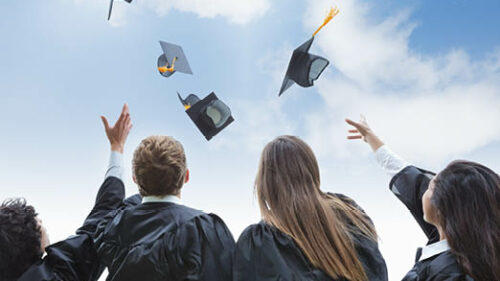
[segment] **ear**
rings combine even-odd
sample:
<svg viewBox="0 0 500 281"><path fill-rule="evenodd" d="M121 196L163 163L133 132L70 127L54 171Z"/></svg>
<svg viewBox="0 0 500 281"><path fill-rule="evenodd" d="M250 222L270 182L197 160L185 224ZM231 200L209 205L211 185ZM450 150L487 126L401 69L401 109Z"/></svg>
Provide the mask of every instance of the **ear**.
<svg viewBox="0 0 500 281"><path fill-rule="evenodd" d="M186 171L184 183L188 183L190 178L190 176L189 169L186 170Z"/></svg>
<svg viewBox="0 0 500 281"><path fill-rule="evenodd" d="M133 181L136 185L137 183L136 178L134 174L133 176Z"/></svg>

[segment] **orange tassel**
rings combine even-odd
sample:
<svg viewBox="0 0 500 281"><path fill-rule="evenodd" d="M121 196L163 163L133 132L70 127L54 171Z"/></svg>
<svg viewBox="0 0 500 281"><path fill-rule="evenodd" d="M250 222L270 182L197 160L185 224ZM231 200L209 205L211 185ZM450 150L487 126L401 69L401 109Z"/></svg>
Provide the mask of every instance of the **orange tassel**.
<svg viewBox="0 0 500 281"><path fill-rule="evenodd" d="M165 66L159 67L158 66L158 70L162 73L167 72L172 72L174 71L175 63L177 59L177 57L174 57L171 67L166 67L168 66L168 62Z"/></svg>
<svg viewBox="0 0 500 281"><path fill-rule="evenodd" d="M331 8L322 25L314 32L313 37L325 26L337 15L340 13L339 9L335 7L336 8Z"/></svg>

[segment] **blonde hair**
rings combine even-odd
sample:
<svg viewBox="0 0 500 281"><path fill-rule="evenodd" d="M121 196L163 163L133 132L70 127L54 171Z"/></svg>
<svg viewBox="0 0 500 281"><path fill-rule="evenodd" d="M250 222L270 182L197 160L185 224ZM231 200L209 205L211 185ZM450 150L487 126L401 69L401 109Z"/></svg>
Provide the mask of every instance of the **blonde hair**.
<svg viewBox="0 0 500 281"><path fill-rule="evenodd" d="M263 220L291 237L297 244L311 263L316 267L321 269L334 279L345 278L352 281L362 281L367 280L366 273L361 262L358 257L352 235L361 235L377 241L377 234L372 224L359 209L335 196L323 193L320 189L320 176L317 161L311 149L305 142L294 136L280 136L266 146L262 153L255 183L255 187Z"/></svg>
<svg viewBox="0 0 500 281"><path fill-rule="evenodd" d="M133 172L137 183L139 187L139 191L142 196L164 196L178 193L184 183L187 169L186 164L186 159L183 147L180 142L169 136L150 136L142 141L135 151L133 158Z"/></svg>

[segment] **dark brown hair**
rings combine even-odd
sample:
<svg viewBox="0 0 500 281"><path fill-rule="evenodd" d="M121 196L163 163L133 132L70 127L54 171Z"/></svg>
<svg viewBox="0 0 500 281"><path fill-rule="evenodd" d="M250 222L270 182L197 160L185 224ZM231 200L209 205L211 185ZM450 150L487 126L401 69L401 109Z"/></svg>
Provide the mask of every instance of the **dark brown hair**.
<svg viewBox="0 0 500 281"><path fill-rule="evenodd" d="M186 159L183 147L178 141L171 137L167 136L150 136L142 141L135 151L133 158L133 170L136 181L139 186L139 191L142 196L163 196L178 193L184 183L186 172Z"/></svg>
<svg viewBox="0 0 500 281"><path fill-rule="evenodd" d="M280 136L268 144L264 149L261 156L259 168L256 178L255 187L263 220L293 238L310 262L316 267L321 269L330 276L335 279L342 277L352 281L361 281L368 279L361 263L358 258L353 239L353 235L360 234L376 240L377 236L372 224L361 211L336 197L327 195L320 190L320 179L319 168L314 154L308 145L297 137L291 136ZM351 227L349 223L356 227Z"/></svg>
<svg viewBox="0 0 500 281"><path fill-rule="evenodd" d="M431 200L432 205L437 209L438 222L443 229L451 249L464 271L476 280L487 281L500 281L500 177L492 170L480 164L467 161L454 161L435 177L435 188Z"/></svg>
<svg viewBox="0 0 500 281"><path fill-rule="evenodd" d="M0 280L9 281L17 280L28 268L39 260L42 254L41 243L41 234L40 227L36 219L37 214L32 206L26 204L26 200L18 198L4 201L0 206Z"/></svg>

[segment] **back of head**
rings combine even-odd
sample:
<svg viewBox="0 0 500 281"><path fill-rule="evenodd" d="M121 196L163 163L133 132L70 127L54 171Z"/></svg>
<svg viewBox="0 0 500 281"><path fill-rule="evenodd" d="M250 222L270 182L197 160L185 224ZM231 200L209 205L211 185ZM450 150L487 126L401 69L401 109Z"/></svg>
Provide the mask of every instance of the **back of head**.
<svg viewBox="0 0 500 281"><path fill-rule="evenodd" d="M364 216L361 211L334 197L321 192L319 167L311 148L302 140L293 136L280 136L266 146L262 153L258 172L256 178L255 186L263 219L285 233L292 237L311 263L322 270L335 279L344 277L352 281L359 281L366 280L366 274L362 265L358 258L352 236L354 234L364 235L372 239L376 239L376 234L370 222Z"/></svg>
<svg viewBox="0 0 500 281"><path fill-rule="evenodd" d="M480 164L467 161L453 161L434 179L435 187L430 201L437 211L437 218L445 233L452 252L457 256L459 263L466 273L476 280L493 281L500 281L500 177L492 170Z"/></svg>
<svg viewBox="0 0 500 281"><path fill-rule="evenodd" d="M178 193L184 183L186 173L187 169L186 164L186 159L183 147L178 141L171 137L167 136L150 136L142 141L135 151L133 158L133 170L136 181L139 187L139 191L142 196L164 196Z"/></svg>
<svg viewBox="0 0 500 281"><path fill-rule="evenodd" d="M0 207L0 280L17 280L30 266L38 261L42 255L41 244L41 232L36 218L37 214L32 206L27 205L24 199L5 200Z"/></svg>

